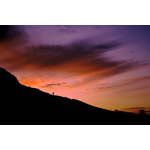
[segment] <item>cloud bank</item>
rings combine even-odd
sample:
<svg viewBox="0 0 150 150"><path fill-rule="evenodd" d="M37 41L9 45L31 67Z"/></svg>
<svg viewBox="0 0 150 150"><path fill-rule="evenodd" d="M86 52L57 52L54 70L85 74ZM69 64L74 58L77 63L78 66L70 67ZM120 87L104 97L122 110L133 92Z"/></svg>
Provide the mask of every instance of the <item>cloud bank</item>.
<svg viewBox="0 0 150 150"><path fill-rule="evenodd" d="M84 41L80 42L75 42L69 45L62 46L60 45L33 45L27 44L28 38L26 34L15 26L1 26L0 29L2 32L0 36L0 41L1 45L0 51L1 55L0 59L1 67L5 66L14 70L22 70L20 69L29 70L27 69L34 70L37 72L43 72L45 71L50 74L53 73L53 75L64 74L68 76L83 77L87 78L86 80L89 82L93 80L97 80L108 77L125 72L129 71L136 67L138 63L128 60L126 61L112 60L109 58L104 57L105 52L113 50L121 44L115 43L109 43L96 45L92 45Z"/></svg>

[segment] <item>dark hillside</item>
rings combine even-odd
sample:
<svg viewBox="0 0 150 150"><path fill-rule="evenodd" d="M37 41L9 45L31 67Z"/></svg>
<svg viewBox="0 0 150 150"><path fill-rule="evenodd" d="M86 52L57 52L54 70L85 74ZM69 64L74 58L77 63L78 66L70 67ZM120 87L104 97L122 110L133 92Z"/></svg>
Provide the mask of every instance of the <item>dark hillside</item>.
<svg viewBox="0 0 150 150"><path fill-rule="evenodd" d="M0 124L27 124L31 125L35 124L42 125L46 124L51 125L70 125L74 124L81 125L97 125L104 124L102 125L133 124L150 124L150 117L145 115L140 115L129 113L119 113L95 107L75 99L71 99L64 97L52 95L39 90L34 88L24 86L19 83L16 77L11 74L4 69L0 67L0 93L1 97L0 100L0 113L1 115Z"/></svg>

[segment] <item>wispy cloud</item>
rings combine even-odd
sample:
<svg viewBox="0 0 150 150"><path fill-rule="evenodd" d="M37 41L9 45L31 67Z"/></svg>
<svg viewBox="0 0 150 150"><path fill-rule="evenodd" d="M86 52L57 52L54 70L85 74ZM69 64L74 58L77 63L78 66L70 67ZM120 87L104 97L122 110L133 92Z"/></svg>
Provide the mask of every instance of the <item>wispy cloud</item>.
<svg viewBox="0 0 150 150"><path fill-rule="evenodd" d="M83 79L75 79L81 83L85 82L83 80Z"/></svg>
<svg viewBox="0 0 150 150"><path fill-rule="evenodd" d="M109 83L109 80L104 81L106 82L99 81L94 84L93 85L93 86L86 88L85 91L93 91L106 90L110 89L111 90L113 89L114 90L116 89L118 93L121 89L123 92L130 91L134 91L150 89L150 84L149 86L150 78L149 76L145 76L145 77L134 78L119 80L114 81L116 82L112 82L110 81ZM136 86L139 85L141 86Z"/></svg>
<svg viewBox="0 0 150 150"><path fill-rule="evenodd" d="M53 89L55 87L61 86L66 84L66 82L61 82L63 83L55 83L49 84L45 84L39 87L44 88L48 88Z"/></svg>
<svg viewBox="0 0 150 150"><path fill-rule="evenodd" d="M4 45L0 49L0 53L2 54L0 58L1 65L13 69L14 71L18 69L31 70L35 70L37 75L38 72L46 72L54 76L61 74L64 74L64 76L76 76L78 80L81 76L81 78L86 77L85 82L90 82L94 80L97 80L109 77L129 71L137 67L139 63L129 60L126 61L112 60L109 58L104 57L104 53L115 49L121 44L115 43L108 43L96 45L92 45L85 42L75 42L72 44L63 46L59 45L35 45L37 46L26 44L25 46L25 42L29 40L28 39L24 32L22 32L13 26L5 26L0 28L4 29L3 33L0 38L2 45ZM66 29L69 30L69 27Z"/></svg>
<svg viewBox="0 0 150 150"><path fill-rule="evenodd" d="M77 31L69 29L60 29L59 31L60 33L64 33L67 34L65 33L69 34L73 34L77 33Z"/></svg>

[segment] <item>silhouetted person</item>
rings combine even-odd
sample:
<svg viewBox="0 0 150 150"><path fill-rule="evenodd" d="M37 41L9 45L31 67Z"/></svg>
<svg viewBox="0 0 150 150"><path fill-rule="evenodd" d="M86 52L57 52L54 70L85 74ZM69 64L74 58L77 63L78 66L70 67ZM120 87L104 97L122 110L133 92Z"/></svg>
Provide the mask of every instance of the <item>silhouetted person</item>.
<svg viewBox="0 0 150 150"><path fill-rule="evenodd" d="M120 113L115 113L112 111L96 107L75 99L70 99L66 97L58 96L56 95L54 98L54 91L50 94L42 91L38 89L30 87L30 88L24 85L20 84L17 78L13 75L2 68L0 68L0 114L4 114L0 118L0 125L39 125L87 125L121 125L125 125L146 124L150 125L150 116L146 115L132 114L127 113L123 114L118 110L115 111ZM140 110L140 114L147 113L143 110ZM7 113L5 113L7 108Z"/></svg>

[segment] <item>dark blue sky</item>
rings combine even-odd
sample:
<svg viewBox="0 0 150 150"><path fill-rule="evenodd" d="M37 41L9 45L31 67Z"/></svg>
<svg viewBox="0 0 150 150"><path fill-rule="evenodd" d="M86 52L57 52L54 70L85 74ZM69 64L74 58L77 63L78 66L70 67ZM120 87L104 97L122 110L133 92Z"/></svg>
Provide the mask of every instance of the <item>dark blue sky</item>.
<svg viewBox="0 0 150 150"><path fill-rule="evenodd" d="M110 56L116 55L114 56L116 57L118 53L118 55L119 59L126 58L131 58L141 60L146 62L150 60L148 56L150 55L150 26L130 26L132 25L126 26L120 25L112 26L108 25L108 26L101 25L101 26L91 26L85 25L79 26L67 25L69 26L62 25L56 26L50 25L52 26L45 25L47 26L21 26L21 28L24 28L27 33L28 34L30 43L36 45L42 44L45 45L66 45L71 44L77 42L85 42L91 44L98 44L111 43L115 42L120 44L120 47L114 51L114 54Z"/></svg>

